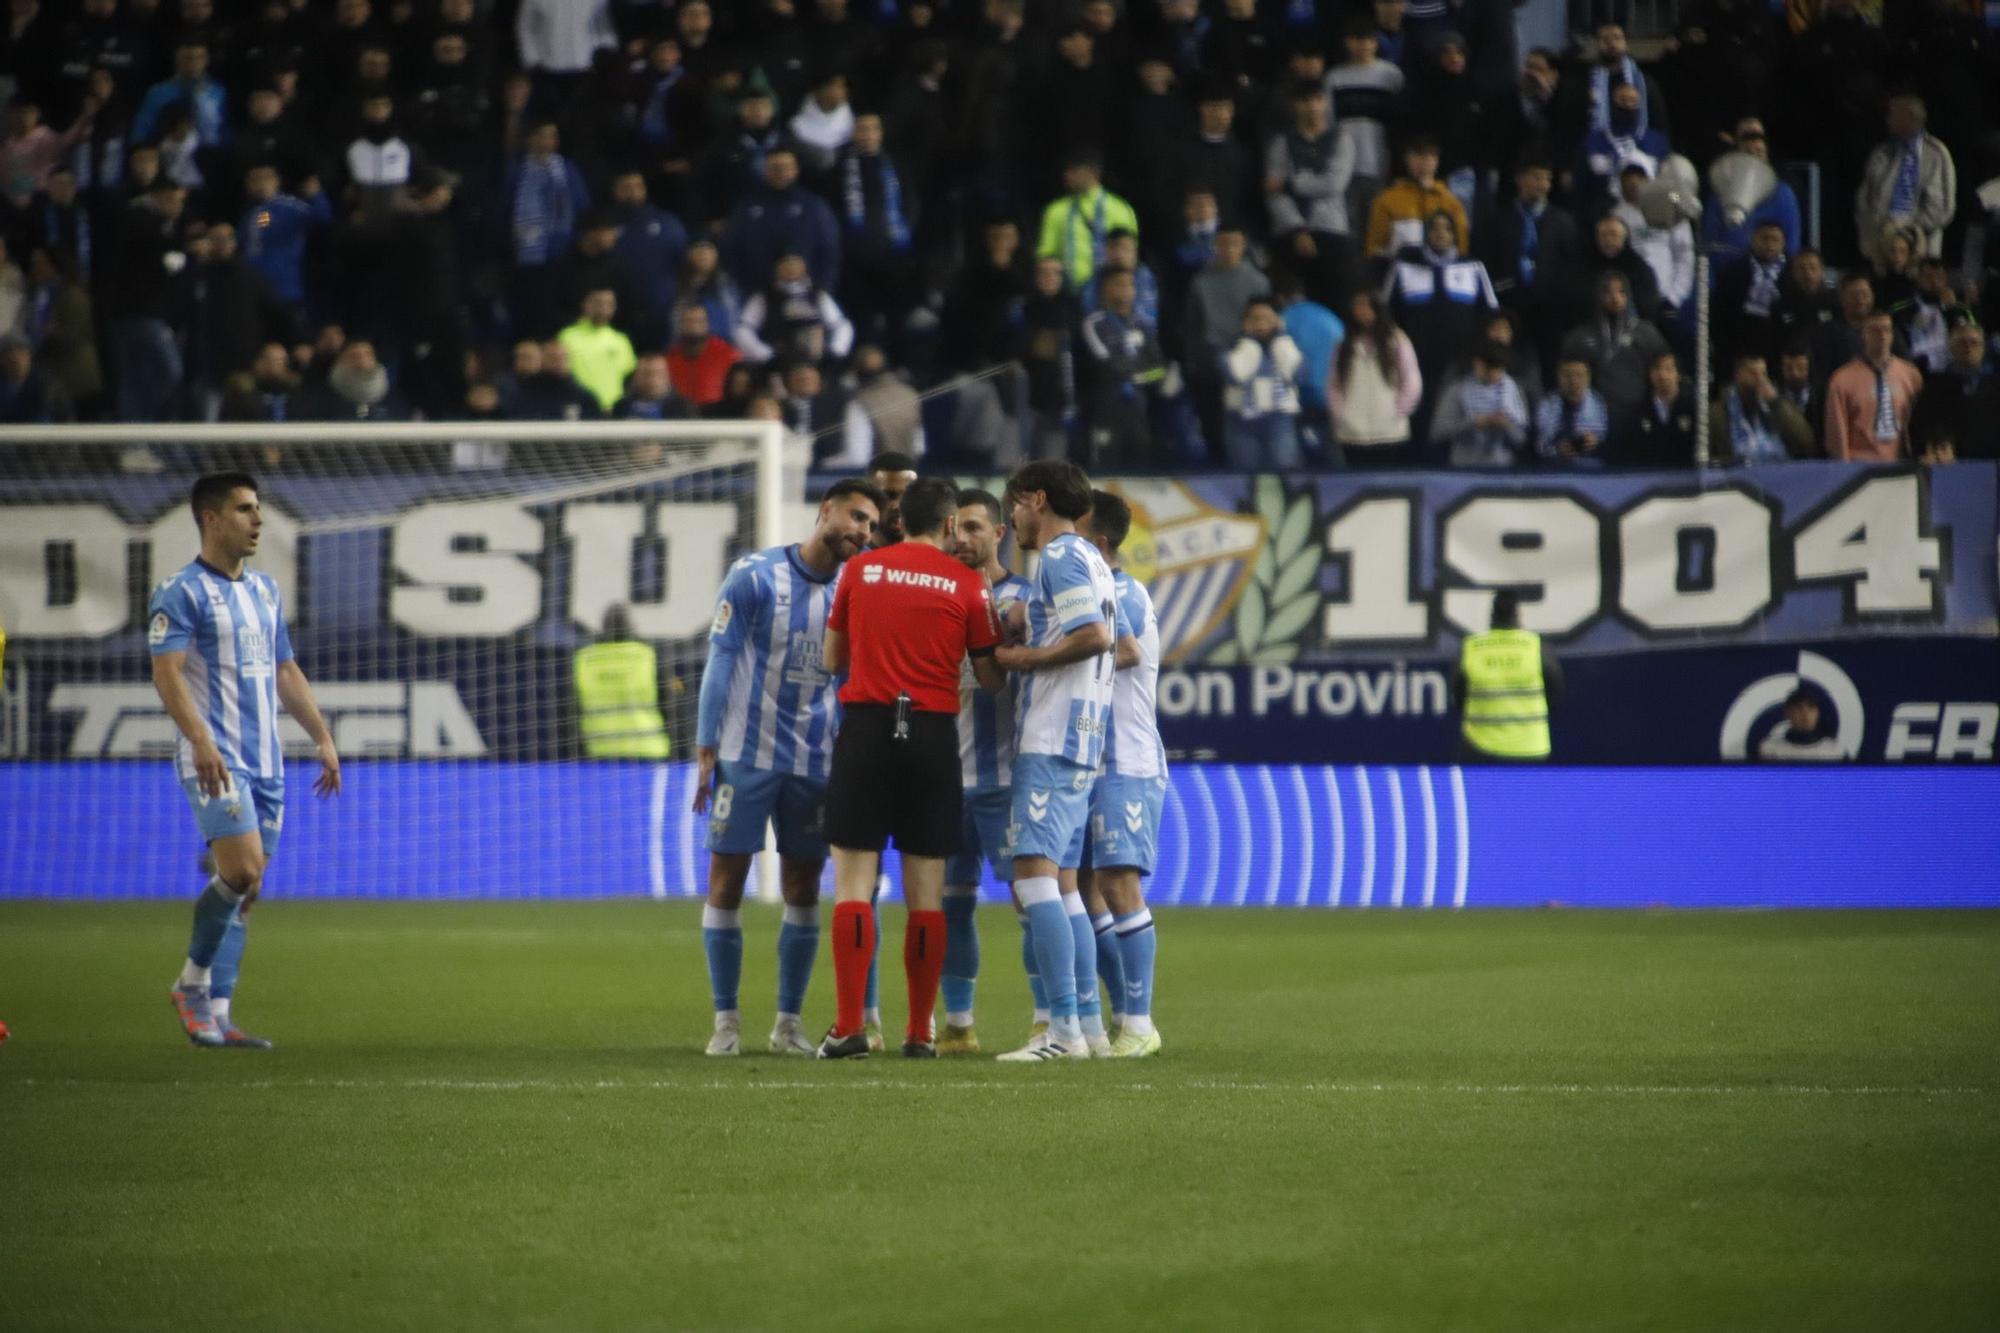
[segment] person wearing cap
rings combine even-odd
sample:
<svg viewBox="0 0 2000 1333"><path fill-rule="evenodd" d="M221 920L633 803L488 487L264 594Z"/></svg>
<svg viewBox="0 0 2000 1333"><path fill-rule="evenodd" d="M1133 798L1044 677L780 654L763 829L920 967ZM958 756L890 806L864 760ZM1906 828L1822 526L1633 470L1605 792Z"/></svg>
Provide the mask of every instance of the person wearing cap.
<svg viewBox="0 0 2000 1333"><path fill-rule="evenodd" d="M1064 194L1044 208L1037 250L1038 257L1060 259L1071 291L1080 291L1089 281L1103 259L1105 242L1112 231L1123 229L1139 235L1139 220L1130 203L1105 189L1101 182L1102 158L1094 147L1073 149L1065 158L1062 174Z"/></svg>
<svg viewBox="0 0 2000 1333"><path fill-rule="evenodd" d="M1772 730L1758 746L1759 759L1776 762L1841 762L1848 758L1837 737L1824 731L1818 697L1802 685L1793 690L1784 703L1785 724Z"/></svg>

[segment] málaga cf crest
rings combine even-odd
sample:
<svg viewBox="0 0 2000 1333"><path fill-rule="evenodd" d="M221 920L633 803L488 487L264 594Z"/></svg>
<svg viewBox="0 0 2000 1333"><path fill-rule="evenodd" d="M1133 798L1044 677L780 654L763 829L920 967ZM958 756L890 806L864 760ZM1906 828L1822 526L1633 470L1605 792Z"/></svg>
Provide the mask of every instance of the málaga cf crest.
<svg viewBox="0 0 2000 1333"><path fill-rule="evenodd" d="M1183 483L1160 479L1126 479L1104 483L1133 506L1133 527L1121 550L1126 570L1149 587L1159 619L1163 662L1182 662L1227 622L1243 595L1267 540L1266 523L1263 517L1226 512L1207 503Z"/></svg>

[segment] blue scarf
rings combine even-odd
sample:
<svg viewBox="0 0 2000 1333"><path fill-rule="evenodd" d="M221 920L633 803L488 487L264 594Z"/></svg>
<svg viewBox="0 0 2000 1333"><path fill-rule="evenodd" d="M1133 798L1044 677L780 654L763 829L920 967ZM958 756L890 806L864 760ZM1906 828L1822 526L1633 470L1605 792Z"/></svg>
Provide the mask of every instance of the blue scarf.
<svg viewBox="0 0 2000 1333"><path fill-rule="evenodd" d="M1589 117L1591 128L1610 132L1611 89L1610 70L1600 62L1591 68ZM1622 59L1619 82L1637 86L1640 96L1632 138L1644 137L1649 127L1649 112L1646 83L1635 62L1629 55Z"/></svg>
<svg viewBox="0 0 2000 1333"><path fill-rule="evenodd" d="M1538 269L1539 239L1538 214L1517 199L1517 206L1522 218L1522 235L1518 267L1520 285L1525 287L1534 285Z"/></svg>
<svg viewBox="0 0 2000 1333"><path fill-rule="evenodd" d="M515 260L522 265L544 265L556 257L574 230L574 208L568 185L565 159L558 153L539 166L531 159L523 159L513 203L513 234Z"/></svg>
<svg viewBox="0 0 2000 1333"><path fill-rule="evenodd" d="M1739 464L1753 464L1789 461L1789 455L1777 433L1771 428L1763 411L1752 414L1744 410L1740 393L1733 391L1725 395L1732 454Z"/></svg>
<svg viewBox="0 0 2000 1333"><path fill-rule="evenodd" d="M1908 217L1914 215L1917 203L1922 136L1911 137L1904 145L1898 167L1889 208L1892 217Z"/></svg>
<svg viewBox="0 0 2000 1333"><path fill-rule="evenodd" d="M655 85L641 119L641 136L648 144L669 144L673 137L671 124L668 117L668 101L672 92L685 75L685 69L679 67L662 77Z"/></svg>
<svg viewBox="0 0 2000 1333"><path fill-rule="evenodd" d="M878 154L871 160L878 163L884 228L891 248L900 253L908 251L911 243L911 232L901 204L899 176L888 154ZM867 218L866 190L862 172L862 159L860 153L850 153L845 160L843 171L843 196L847 223L858 232L865 227Z"/></svg>
<svg viewBox="0 0 2000 1333"><path fill-rule="evenodd" d="M1094 215L1087 221L1091 237L1092 259L1091 272L1102 265L1104 257L1104 243L1107 232L1107 203L1108 193L1101 185L1096 187L1098 192ZM1069 197L1069 208L1064 228L1062 257L1066 281L1075 273L1074 259L1076 224L1081 208L1081 197L1073 195Z"/></svg>

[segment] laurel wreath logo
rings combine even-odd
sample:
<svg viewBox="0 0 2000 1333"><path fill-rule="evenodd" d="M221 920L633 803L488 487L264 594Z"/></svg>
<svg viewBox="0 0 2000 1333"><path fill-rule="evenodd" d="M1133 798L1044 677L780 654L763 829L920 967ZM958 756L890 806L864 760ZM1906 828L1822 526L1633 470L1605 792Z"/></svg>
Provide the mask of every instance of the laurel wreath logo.
<svg viewBox="0 0 2000 1333"><path fill-rule="evenodd" d="M1287 664L1295 660L1301 648L1300 636L1317 614L1324 598L1318 582L1324 556L1312 538L1314 506L1311 494L1304 492L1288 497L1281 479L1273 475L1258 478L1254 494L1256 509L1270 535L1234 615L1234 638L1220 643L1205 659L1211 664Z"/></svg>

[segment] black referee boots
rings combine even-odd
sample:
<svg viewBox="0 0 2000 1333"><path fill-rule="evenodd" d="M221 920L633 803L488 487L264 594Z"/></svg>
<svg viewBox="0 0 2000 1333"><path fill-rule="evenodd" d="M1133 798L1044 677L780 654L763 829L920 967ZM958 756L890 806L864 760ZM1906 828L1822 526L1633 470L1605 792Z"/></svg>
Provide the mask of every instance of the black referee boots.
<svg viewBox="0 0 2000 1333"><path fill-rule="evenodd" d="M865 1032L857 1032L846 1037L837 1037L830 1030L824 1038L817 1051L817 1059L866 1059L869 1053L868 1039Z"/></svg>

